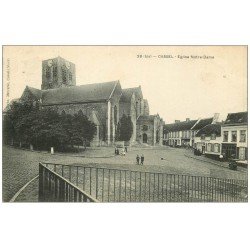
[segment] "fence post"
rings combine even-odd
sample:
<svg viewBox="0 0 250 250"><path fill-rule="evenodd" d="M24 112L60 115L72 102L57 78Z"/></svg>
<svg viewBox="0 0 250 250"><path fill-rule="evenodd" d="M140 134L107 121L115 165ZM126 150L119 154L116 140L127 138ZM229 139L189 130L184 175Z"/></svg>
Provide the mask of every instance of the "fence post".
<svg viewBox="0 0 250 250"><path fill-rule="evenodd" d="M120 169L119 183L119 203L121 200L121 171Z"/></svg>
<svg viewBox="0 0 250 250"><path fill-rule="evenodd" d="M65 182L61 180L59 180L59 200L60 202L64 202L65 200Z"/></svg>
<svg viewBox="0 0 250 250"><path fill-rule="evenodd" d="M105 182L104 173L104 167L102 170L102 175L103 173L102 178L102 203L104 200L104 187L105 189L104 180Z"/></svg>
<svg viewBox="0 0 250 250"><path fill-rule="evenodd" d="M72 173L71 166L69 166L69 180L71 183L71 175Z"/></svg>
<svg viewBox="0 0 250 250"><path fill-rule="evenodd" d="M109 203L110 189L110 168L108 171L108 201Z"/></svg>
<svg viewBox="0 0 250 250"><path fill-rule="evenodd" d="M126 177L127 173L126 175L127 171L126 169L125 171L125 203L126 201L126 192L127 184L126 186L127 179Z"/></svg>
<svg viewBox="0 0 250 250"><path fill-rule="evenodd" d="M95 180L96 184L96 192L95 190L96 194L96 200L98 197L98 168L96 168L96 182Z"/></svg>
<svg viewBox="0 0 250 250"><path fill-rule="evenodd" d="M114 170L114 203L115 201L115 189L116 175L116 170Z"/></svg>
<svg viewBox="0 0 250 250"><path fill-rule="evenodd" d="M43 166L40 162L39 164L39 202L43 202L44 200L44 181L43 170Z"/></svg>
<svg viewBox="0 0 250 250"><path fill-rule="evenodd" d="M74 202L77 202L78 200L78 193L77 189L74 188Z"/></svg>

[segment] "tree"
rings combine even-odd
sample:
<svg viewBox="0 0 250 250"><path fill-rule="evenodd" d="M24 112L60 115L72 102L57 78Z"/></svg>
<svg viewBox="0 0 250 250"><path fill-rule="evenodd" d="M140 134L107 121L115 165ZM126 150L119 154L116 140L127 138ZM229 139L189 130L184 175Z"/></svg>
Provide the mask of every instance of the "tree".
<svg viewBox="0 0 250 250"><path fill-rule="evenodd" d="M94 123L90 121L89 121L87 117L81 113L80 113L73 115L73 125L71 130L72 132L72 142L77 145L81 144L85 146L86 149L86 144L88 141L92 141L96 132L96 127Z"/></svg>
<svg viewBox="0 0 250 250"><path fill-rule="evenodd" d="M13 141L17 141L26 143L30 137L30 129L32 125L32 114L37 113L35 112L39 109L35 106L33 106L31 102L24 102L26 103L19 102L16 102L12 103L4 118L4 136Z"/></svg>
<svg viewBox="0 0 250 250"><path fill-rule="evenodd" d="M4 138L6 143L11 140L15 140L21 143L30 144L34 145L37 149L44 149L48 150L50 147L54 147L58 150L64 150L70 145L72 149L76 145L86 145L86 141L90 141L93 139L96 129L95 124L89 121L87 117L82 114L72 115L68 114L63 115L59 115L56 110L46 108L41 110L38 105L33 105L30 103L13 103L4 118Z"/></svg>
<svg viewBox="0 0 250 250"><path fill-rule="evenodd" d="M133 124L131 120L131 117L124 114L121 118L117 126L117 136L118 140L123 141L129 141L133 133Z"/></svg>

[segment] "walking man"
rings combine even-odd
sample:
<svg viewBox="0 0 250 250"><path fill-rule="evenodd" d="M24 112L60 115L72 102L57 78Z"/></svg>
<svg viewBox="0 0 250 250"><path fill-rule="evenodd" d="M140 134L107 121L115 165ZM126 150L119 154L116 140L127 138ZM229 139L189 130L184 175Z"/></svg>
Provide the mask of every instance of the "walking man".
<svg viewBox="0 0 250 250"><path fill-rule="evenodd" d="M144 155L142 153L141 158L141 165L143 165L144 161Z"/></svg>
<svg viewBox="0 0 250 250"><path fill-rule="evenodd" d="M139 162L140 158L138 154L136 157L137 166L138 164L139 166Z"/></svg>

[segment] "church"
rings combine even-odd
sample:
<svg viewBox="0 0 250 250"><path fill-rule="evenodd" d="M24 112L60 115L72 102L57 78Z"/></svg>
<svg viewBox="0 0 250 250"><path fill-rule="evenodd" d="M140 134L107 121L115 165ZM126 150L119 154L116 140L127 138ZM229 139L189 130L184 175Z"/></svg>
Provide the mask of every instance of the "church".
<svg viewBox="0 0 250 250"><path fill-rule="evenodd" d="M158 114L154 115L149 115L149 105L147 100L143 98L141 86L133 88L122 89L121 85L119 81L115 81L100 83L76 85L76 71L74 63L68 61L59 57L42 61L42 81L41 90L27 86L26 87L19 101L27 101L38 102L42 108L50 108L54 109L61 114L73 114L81 112L89 118L96 126L96 134L90 146L109 146L114 145L116 136L117 125L123 114L130 116L133 124L133 133L129 143L130 145L139 144L145 144L153 146L158 145L162 145L163 135L163 129L164 121Z"/></svg>

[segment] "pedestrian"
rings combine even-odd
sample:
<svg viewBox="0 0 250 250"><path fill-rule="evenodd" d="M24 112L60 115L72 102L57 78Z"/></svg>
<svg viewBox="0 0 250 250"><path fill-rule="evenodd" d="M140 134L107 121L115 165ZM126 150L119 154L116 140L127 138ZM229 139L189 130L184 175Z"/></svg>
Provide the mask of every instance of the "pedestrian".
<svg viewBox="0 0 250 250"><path fill-rule="evenodd" d="M127 154L127 146L125 146L125 151Z"/></svg>
<svg viewBox="0 0 250 250"><path fill-rule="evenodd" d="M119 149L117 147L117 155L119 155Z"/></svg>
<svg viewBox="0 0 250 250"><path fill-rule="evenodd" d="M223 154L220 154L219 158L221 162L222 160L223 162Z"/></svg>
<svg viewBox="0 0 250 250"><path fill-rule="evenodd" d="M144 161L144 155L142 153L141 158L141 165L143 165Z"/></svg>
<svg viewBox="0 0 250 250"><path fill-rule="evenodd" d="M115 148L115 155L117 155L117 148Z"/></svg>
<svg viewBox="0 0 250 250"><path fill-rule="evenodd" d="M138 154L136 157L137 166L138 164L139 166L139 162L140 158Z"/></svg>

